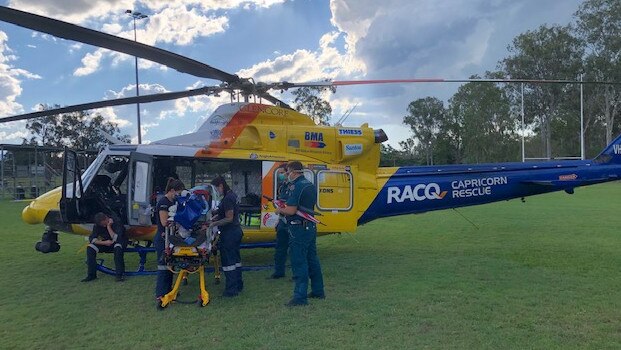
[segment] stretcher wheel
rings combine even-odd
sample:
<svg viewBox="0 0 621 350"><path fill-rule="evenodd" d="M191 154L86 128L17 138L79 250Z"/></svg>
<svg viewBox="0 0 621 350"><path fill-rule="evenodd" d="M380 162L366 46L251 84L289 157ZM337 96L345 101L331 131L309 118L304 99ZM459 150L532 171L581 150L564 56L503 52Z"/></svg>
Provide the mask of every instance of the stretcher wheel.
<svg viewBox="0 0 621 350"><path fill-rule="evenodd" d="M162 301L160 300L159 299L156 305L156 308L159 310L164 310L167 306L168 305L163 305Z"/></svg>

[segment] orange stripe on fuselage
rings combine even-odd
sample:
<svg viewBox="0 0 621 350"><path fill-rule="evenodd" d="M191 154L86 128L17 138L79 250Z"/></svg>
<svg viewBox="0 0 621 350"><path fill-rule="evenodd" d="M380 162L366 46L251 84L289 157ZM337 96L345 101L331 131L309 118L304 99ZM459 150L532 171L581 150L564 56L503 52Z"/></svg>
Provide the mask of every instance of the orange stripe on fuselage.
<svg viewBox="0 0 621 350"><path fill-rule="evenodd" d="M271 106L251 103L243 105L240 109L222 129L220 138L211 142L208 146L206 151L198 151L201 152L206 152L212 156L216 157L223 151L230 148L235 142L246 126L254 121L260 113Z"/></svg>
<svg viewBox="0 0 621 350"><path fill-rule="evenodd" d="M127 229L127 234L130 239L143 240L152 240L154 235L157 231L157 225L151 226L130 226L128 230Z"/></svg>
<svg viewBox="0 0 621 350"><path fill-rule="evenodd" d="M262 195L260 199L261 201L261 207L266 210L270 207L270 202L263 196L267 196L276 199L276 193L274 193L274 181L275 183L274 174L275 170L284 162L275 162L269 170L269 171L262 179Z"/></svg>

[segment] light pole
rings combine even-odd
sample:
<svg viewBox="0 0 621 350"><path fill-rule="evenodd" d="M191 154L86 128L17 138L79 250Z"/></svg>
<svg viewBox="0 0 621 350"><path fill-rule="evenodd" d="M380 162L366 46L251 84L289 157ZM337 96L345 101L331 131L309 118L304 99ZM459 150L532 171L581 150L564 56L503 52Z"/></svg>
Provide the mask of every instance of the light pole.
<svg viewBox="0 0 621 350"><path fill-rule="evenodd" d="M129 14L133 19L134 39L137 43L136 26L136 19L143 19L148 17L148 16L139 12L133 11L128 9L125 14ZM136 105L137 109L137 126L138 130L137 132L138 140L138 144L141 144L141 129L140 108L140 104L138 101ZM135 70L136 92L136 96L139 97L139 90L138 67L138 59L135 55Z"/></svg>

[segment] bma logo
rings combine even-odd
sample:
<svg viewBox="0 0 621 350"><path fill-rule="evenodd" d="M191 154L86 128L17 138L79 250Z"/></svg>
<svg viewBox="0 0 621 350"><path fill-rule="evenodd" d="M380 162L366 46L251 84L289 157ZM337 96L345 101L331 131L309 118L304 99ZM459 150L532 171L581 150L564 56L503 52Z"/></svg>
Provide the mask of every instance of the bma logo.
<svg viewBox="0 0 621 350"><path fill-rule="evenodd" d="M319 132L305 132L305 146L311 148L324 148L327 146L326 145L323 141L323 133Z"/></svg>
<svg viewBox="0 0 621 350"><path fill-rule="evenodd" d="M620 144L616 144L612 146L614 147L613 148L614 154L621 154L621 146Z"/></svg>
<svg viewBox="0 0 621 350"><path fill-rule="evenodd" d="M387 204L394 202L401 203L407 200L414 202L415 201L432 200L443 199L447 193L447 191L441 191L440 186L436 183L431 183L427 184L418 184L412 188L410 185L406 185L402 191L400 187L389 187L387 190Z"/></svg>
<svg viewBox="0 0 621 350"><path fill-rule="evenodd" d="M305 140L308 141L323 141L323 133L319 132L305 132Z"/></svg>

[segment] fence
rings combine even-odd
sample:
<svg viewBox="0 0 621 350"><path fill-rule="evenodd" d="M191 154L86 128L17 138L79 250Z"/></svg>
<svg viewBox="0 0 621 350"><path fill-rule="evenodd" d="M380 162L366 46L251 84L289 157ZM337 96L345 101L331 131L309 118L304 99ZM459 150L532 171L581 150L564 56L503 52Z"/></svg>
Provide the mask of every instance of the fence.
<svg viewBox="0 0 621 350"><path fill-rule="evenodd" d="M26 145L0 144L0 199L4 200L11 199L15 200L36 198L40 195L62 185L63 161L63 149L51 147ZM98 152L93 150L76 150L81 165L84 170L95 158Z"/></svg>

